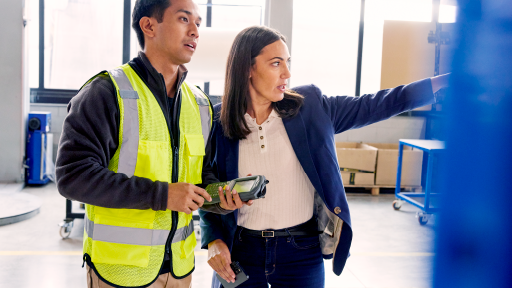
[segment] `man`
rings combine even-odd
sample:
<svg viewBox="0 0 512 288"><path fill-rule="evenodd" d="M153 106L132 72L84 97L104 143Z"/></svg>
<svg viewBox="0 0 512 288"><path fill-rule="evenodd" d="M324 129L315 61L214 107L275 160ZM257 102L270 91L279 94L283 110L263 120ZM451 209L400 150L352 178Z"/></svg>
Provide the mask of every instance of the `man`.
<svg viewBox="0 0 512 288"><path fill-rule="evenodd" d="M57 160L57 185L60 193L67 198L86 203L84 243L84 260L87 264L88 287L191 287L191 274L194 269L194 248L196 244L191 212L202 206L204 199L212 200L205 190L194 185L201 183L203 159L211 126L212 113L210 101L199 89L184 82L187 72L183 64L190 61L198 43L200 18L197 5L190 0L137 0L134 7L132 23L143 51L136 58L116 69L102 72L90 79L68 105L68 115L64 123Z"/></svg>

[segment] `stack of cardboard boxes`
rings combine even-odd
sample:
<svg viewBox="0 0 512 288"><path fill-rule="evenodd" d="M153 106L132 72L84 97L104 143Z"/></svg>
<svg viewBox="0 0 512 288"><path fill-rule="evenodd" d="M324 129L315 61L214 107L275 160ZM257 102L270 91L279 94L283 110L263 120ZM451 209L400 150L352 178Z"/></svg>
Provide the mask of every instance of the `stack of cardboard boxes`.
<svg viewBox="0 0 512 288"><path fill-rule="evenodd" d="M381 187L392 187L396 186L396 179L398 159L398 144L366 143L344 142L337 142L336 146L338 161L341 172L343 182L345 186L364 187L380 186ZM421 180L423 152L419 150L414 150L408 146L404 146L402 164L401 183L401 187L416 187L421 186Z"/></svg>
<svg viewBox="0 0 512 288"><path fill-rule="evenodd" d="M337 142L336 146L338 161L344 185L353 185L362 187L375 185L375 176L377 153L378 149L363 143L347 142Z"/></svg>

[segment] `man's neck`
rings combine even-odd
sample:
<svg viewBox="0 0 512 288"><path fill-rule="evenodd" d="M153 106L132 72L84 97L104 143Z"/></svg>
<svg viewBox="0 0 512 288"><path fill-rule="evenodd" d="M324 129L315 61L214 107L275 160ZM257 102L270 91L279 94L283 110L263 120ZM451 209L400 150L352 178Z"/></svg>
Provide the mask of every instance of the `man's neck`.
<svg viewBox="0 0 512 288"><path fill-rule="evenodd" d="M176 92L176 90L179 72L179 65L170 62L169 59L162 56L157 53L152 53L149 51L143 51L151 64L157 71L163 75L167 93L167 96L173 98Z"/></svg>

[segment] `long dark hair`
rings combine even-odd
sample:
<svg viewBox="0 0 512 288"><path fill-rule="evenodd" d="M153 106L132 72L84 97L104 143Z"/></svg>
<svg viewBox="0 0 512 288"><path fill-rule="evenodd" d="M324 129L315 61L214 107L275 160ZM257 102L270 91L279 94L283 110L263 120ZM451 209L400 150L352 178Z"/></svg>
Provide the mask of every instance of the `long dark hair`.
<svg viewBox="0 0 512 288"><path fill-rule="evenodd" d="M250 69L255 62L255 58L260 54L263 48L277 41L281 40L286 43L285 38L279 31L263 26L252 26L241 31L236 37L232 45L228 59L227 64L224 95L222 98L222 107L220 117L225 136L231 139L244 139L251 133L244 116L247 110L247 104L249 96L249 83ZM280 101L272 103L272 108L283 118L294 117L298 112L303 103L303 97L295 92L287 89L284 94L284 98Z"/></svg>

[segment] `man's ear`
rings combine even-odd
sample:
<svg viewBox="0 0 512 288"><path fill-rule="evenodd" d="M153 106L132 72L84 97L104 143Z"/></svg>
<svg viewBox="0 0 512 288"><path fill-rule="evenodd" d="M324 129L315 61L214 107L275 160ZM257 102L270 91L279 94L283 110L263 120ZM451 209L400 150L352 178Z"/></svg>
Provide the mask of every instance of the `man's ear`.
<svg viewBox="0 0 512 288"><path fill-rule="evenodd" d="M156 19L145 16L140 19L139 24L142 31L147 37L151 38L155 37L156 32L155 29L155 23L157 23Z"/></svg>

